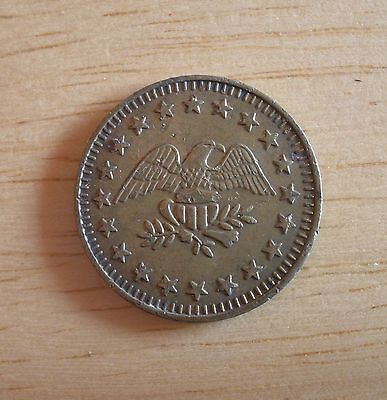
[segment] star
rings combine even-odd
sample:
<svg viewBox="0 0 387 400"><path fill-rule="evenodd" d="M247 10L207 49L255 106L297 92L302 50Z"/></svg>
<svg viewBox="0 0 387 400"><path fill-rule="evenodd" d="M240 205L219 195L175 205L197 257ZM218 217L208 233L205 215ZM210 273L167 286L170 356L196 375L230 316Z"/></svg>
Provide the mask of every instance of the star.
<svg viewBox="0 0 387 400"><path fill-rule="evenodd" d="M271 260L275 257L273 256L281 257L282 255L282 253L280 249L282 245L282 243L281 242L277 243L275 241L271 240L269 240L266 248L262 250L265 253L267 253L267 257L270 261Z"/></svg>
<svg viewBox="0 0 387 400"><path fill-rule="evenodd" d="M162 120L167 117L167 116L172 117L174 116L173 112L174 104L169 104L163 100L162 100L159 107L156 111L156 112L160 114L160 120Z"/></svg>
<svg viewBox="0 0 387 400"><path fill-rule="evenodd" d="M204 104L204 101L199 99L194 95L188 100L183 103L186 105L186 112L195 112L198 114L200 114L201 110L200 106Z"/></svg>
<svg viewBox="0 0 387 400"><path fill-rule="evenodd" d="M112 258L116 260L120 260L123 263L125 263L127 257L132 255L132 252L126 249L126 245L125 242L122 242L121 245L117 246L113 245L114 254L113 254Z"/></svg>
<svg viewBox="0 0 387 400"><path fill-rule="evenodd" d="M143 280L147 282L151 281L150 280L150 275L153 270L150 266L147 266L144 262L140 262L136 268L135 270L136 276L135 281Z"/></svg>
<svg viewBox="0 0 387 400"><path fill-rule="evenodd" d="M105 219L107 218L102 218L100 224L99 231L104 233L105 238L109 238L110 234L113 232L118 232L118 229L114 226L115 220L115 218Z"/></svg>
<svg viewBox="0 0 387 400"><path fill-rule="evenodd" d="M238 287L240 285L237 283L232 281L232 275L230 274L225 278L218 278L217 281L220 286L220 289L218 290L222 290L230 297L234 289Z"/></svg>
<svg viewBox="0 0 387 400"><path fill-rule="evenodd" d="M101 188L100 188L97 196L93 199L97 204L99 209L101 209L104 205L109 206L111 205L111 201L110 200L111 196L111 192L103 192L105 191Z"/></svg>
<svg viewBox="0 0 387 400"><path fill-rule="evenodd" d="M274 160L273 163L274 164L277 166L277 173L281 173L282 172L286 173L290 175L291 173L290 167L293 163L293 161L287 159L285 154L282 154L279 158L279 160Z"/></svg>
<svg viewBox="0 0 387 400"><path fill-rule="evenodd" d="M132 124L132 130L133 128L136 132L138 136L139 135L143 132L143 130L151 128L147 122L147 117L144 115L143 115L139 117L133 117Z"/></svg>
<svg viewBox="0 0 387 400"><path fill-rule="evenodd" d="M178 279L173 279L171 280L165 273L161 281L159 282L158 286L162 289L164 296L166 296L170 293L177 293L178 291L176 287L176 285L178 281Z"/></svg>
<svg viewBox="0 0 387 400"><path fill-rule="evenodd" d="M205 281L198 283L194 281L192 281L190 282L191 290L186 292L187 294L191 294L197 302L198 300L199 302L201 295L208 295L208 293L206 289L204 289L205 283Z"/></svg>
<svg viewBox="0 0 387 400"><path fill-rule="evenodd" d="M282 229L283 233L286 234L290 228L294 228L297 226L296 225L293 221L293 215L291 214L285 216L280 213L279 215L278 213L278 221L275 227Z"/></svg>
<svg viewBox="0 0 387 400"><path fill-rule="evenodd" d="M280 187L282 194L281 192L281 196L280 200L288 200L289 203L292 204L294 203L296 199L300 194L299 192L295 190L295 187L293 183L292 183L286 187L282 186Z"/></svg>
<svg viewBox="0 0 387 400"><path fill-rule="evenodd" d="M261 272L264 268L265 267L261 265L257 265L255 259L253 259L246 265L241 267L241 269L245 272L245 276L244 279L246 280L250 278L253 278L257 280L260 280L260 270Z"/></svg>
<svg viewBox="0 0 387 400"><path fill-rule="evenodd" d="M125 152L125 148L126 149L130 147L130 143L126 142L126 137L123 135L120 139L116 138L114 141L112 151L118 152L121 156L124 156Z"/></svg>
<svg viewBox="0 0 387 400"><path fill-rule="evenodd" d="M231 117L231 111L234 109L228 103L228 101L226 97L221 100L217 102L213 103L216 109L214 112L215 114L219 114L225 119Z"/></svg>
<svg viewBox="0 0 387 400"><path fill-rule="evenodd" d="M256 119L256 114L255 112L251 113L246 113L242 112L244 113L240 113L241 117L239 124L245 126L248 132L251 132L253 126L258 126L260 125L258 121Z"/></svg>
<svg viewBox="0 0 387 400"><path fill-rule="evenodd" d="M275 132L271 133L270 131L266 130L265 131L265 137L263 138L259 138L258 140L264 143L265 143L265 150L267 151L269 150L271 146L276 147L280 146L276 139L278 138L279 134Z"/></svg>
<svg viewBox="0 0 387 400"><path fill-rule="evenodd" d="M100 179L104 179L106 177L112 180L114 177L114 172L117 168L117 166L112 163L108 160L107 160L104 165L103 167L99 167L98 169L100 172Z"/></svg>

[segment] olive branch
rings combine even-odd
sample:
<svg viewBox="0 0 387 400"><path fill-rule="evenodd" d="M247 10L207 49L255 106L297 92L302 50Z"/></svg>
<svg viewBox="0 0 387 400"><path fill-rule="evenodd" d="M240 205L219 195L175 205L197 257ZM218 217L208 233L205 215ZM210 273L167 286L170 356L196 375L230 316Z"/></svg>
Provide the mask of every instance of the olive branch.
<svg viewBox="0 0 387 400"><path fill-rule="evenodd" d="M232 207L229 203L221 209L215 221L206 229L202 231L189 229L180 224L176 226L166 221L156 218L153 220L144 220L144 231L136 235L144 240L141 244L142 247L150 247L153 251L163 247L168 247L178 238L180 242L190 244L193 255L201 253L210 258L214 257L214 248L217 241L221 243L228 248L235 244L239 239L239 230L243 228L245 224L257 224L257 219L248 214L253 210L253 206L249 206L242 211L240 203Z"/></svg>

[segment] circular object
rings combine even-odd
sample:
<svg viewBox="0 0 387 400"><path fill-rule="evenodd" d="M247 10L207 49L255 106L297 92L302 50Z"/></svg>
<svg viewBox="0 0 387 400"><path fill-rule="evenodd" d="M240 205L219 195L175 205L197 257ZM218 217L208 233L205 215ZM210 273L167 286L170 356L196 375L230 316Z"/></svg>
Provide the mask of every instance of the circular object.
<svg viewBox="0 0 387 400"><path fill-rule="evenodd" d="M229 79L209 76L182 76L155 83L133 94L112 111L99 127L89 143L80 167L76 195L76 205L81 237L90 258L105 280L122 296L147 311L169 318L192 321L212 321L237 315L256 307L272 297L284 287L299 269L309 252L318 230L322 201L319 169L312 149L300 127L276 102L253 88Z"/></svg>

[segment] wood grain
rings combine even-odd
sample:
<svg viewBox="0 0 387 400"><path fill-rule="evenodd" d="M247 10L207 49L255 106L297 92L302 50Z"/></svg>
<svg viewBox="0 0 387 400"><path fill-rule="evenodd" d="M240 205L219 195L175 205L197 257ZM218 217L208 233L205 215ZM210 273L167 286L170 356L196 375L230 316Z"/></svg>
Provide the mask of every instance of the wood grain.
<svg viewBox="0 0 387 400"><path fill-rule="evenodd" d="M386 203L387 190L386 79L386 1L199 1L53 1L3 0L0 4L0 110L3 126L0 136L1 191L0 292L0 398L5 399L237 399L387 399L387 280ZM206 325L196 325L165 321L145 313L127 303L106 287L86 258L77 235L73 207L74 185L79 160L89 137L102 117L120 100L141 87L166 77L192 73L222 75L246 82L277 99L303 125L321 164L325 201L320 237L303 269L289 287L262 308L235 319Z"/></svg>

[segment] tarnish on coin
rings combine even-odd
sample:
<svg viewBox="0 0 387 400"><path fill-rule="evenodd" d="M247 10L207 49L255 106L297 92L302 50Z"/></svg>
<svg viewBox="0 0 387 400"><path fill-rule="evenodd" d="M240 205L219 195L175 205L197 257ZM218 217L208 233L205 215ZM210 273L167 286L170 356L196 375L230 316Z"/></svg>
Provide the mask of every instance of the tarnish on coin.
<svg viewBox="0 0 387 400"><path fill-rule="evenodd" d="M320 174L313 151L300 127L276 102L257 90L238 82L223 78L207 76L183 76L162 81L142 89L126 99L103 121L92 138L81 163L76 192L76 205L80 234L90 259L107 282L121 295L146 311L176 320L197 321L213 321L238 315L259 306L280 291L298 271L310 250L318 231L322 202Z"/></svg>

